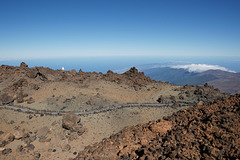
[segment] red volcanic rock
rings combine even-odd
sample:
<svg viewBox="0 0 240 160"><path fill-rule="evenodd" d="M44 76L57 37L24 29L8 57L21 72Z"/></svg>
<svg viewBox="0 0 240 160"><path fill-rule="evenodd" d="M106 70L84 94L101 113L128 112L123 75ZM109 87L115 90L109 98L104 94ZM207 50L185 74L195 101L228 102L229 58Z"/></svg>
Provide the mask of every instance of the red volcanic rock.
<svg viewBox="0 0 240 160"><path fill-rule="evenodd" d="M186 110L179 111L171 116L164 118L164 120L160 120L146 124L138 125L134 127L127 127L120 132L99 143L87 147L79 153L76 159L238 159L240 156L240 143L239 139L240 135L240 95L236 95L230 97L225 100L219 100L213 103L190 108Z"/></svg>

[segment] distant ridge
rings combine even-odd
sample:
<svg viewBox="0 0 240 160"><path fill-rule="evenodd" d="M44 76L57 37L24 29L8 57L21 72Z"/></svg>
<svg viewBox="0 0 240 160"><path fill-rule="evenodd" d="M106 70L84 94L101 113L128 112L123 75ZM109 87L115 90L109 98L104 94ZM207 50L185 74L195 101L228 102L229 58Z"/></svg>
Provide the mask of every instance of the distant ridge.
<svg viewBox="0 0 240 160"><path fill-rule="evenodd" d="M223 92L229 93L231 94L240 93L240 73L235 73L226 71L218 70L210 70L199 73L197 72L190 72L184 69L180 69L167 67L159 67L161 68L156 68L143 70L145 74L151 78L151 79L159 81L167 81L170 83L178 85L187 85L185 84L192 85L203 85L207 83L219 89Z"/></svg>

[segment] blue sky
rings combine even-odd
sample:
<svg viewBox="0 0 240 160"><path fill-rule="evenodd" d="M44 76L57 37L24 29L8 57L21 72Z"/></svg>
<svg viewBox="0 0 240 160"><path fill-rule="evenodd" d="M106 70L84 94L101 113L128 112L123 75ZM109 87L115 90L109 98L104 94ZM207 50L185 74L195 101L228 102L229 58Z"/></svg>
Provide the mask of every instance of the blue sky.
<svg viewBox="0 0 240 160"><path fill-rule="evenodd" d="M28 59L64 57L99 56L218 56L240 56L240 0L136 0L36 0L0 0L0 60L17 59Z"/></svg>

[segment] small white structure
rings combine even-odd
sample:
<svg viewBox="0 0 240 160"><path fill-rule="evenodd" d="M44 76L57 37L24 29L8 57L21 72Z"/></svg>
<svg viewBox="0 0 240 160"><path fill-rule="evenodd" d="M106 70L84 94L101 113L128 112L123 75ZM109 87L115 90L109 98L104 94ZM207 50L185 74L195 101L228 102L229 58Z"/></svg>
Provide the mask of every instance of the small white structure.
<svg viewBox="0 0 240 160"><path fill-rule="evenodd" d="M64 71L64 67L62 67L63 72Z"/></svg>

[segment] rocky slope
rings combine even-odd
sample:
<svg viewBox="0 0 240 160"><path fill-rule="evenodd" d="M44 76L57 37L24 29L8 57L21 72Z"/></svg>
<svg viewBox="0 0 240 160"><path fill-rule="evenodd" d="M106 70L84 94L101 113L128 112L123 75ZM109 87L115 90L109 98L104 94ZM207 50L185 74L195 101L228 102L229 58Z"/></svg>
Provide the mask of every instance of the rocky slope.
<svg viewBox="0 0 240 160"><path fill-rule="evenodd" d="M97 73L92 73L71 71L53 70L49 68L39 67L29 68L24 62L18 67L7 66L5 65L0 66L0 159L18 160L39 159L49 159L49 160L74 158L78 152L83 150L85 147L101 141L120 131L126 126L133 126L155 120L172 114L193 105L204 104L225 98L227 95L207 84L203 86L178 86L152 80L134 67L122 74L116 74L109 70L107 74ZM164 121L159 124L168 128L162 129L155 125L150 126L151 132L146 131L138 134L143 136L141 143L145 144L149 143L143 137L153 137L160 132L165 134L167 130L174 125L168 121ZM118 155L124 156L126 147L119 145L122 151ZM69 112L80 113L79 116L72 114L65 116ZM132 145L130 140L129 145L136 148L139 145ZM129 133L134 133L129 127ZM70 123L65 121L70 119ZM124 143L128 144L127 139Z"/></svg>
<svg viewBox="0 0 240 160"><path fill-rule="evenodd" d="M177 103L186 102L192 104L202 102L206 103L215 99L225 97L225 95L207 84L203 87L193 86L186 86L182 87L152 80L134 67L122 74L113 73L112 71L108 71L107 74L97 73L86 73L81 71L77 72L74 70L70 71L54 70L49 68L39 67L29 68L26 63L21 63L20 67L15 67L3 65L0 68L0 105L18 105L40 110L69 111L85 111L94 110L115 105L130 103Z"/></svg>
<svg viewBox="0 0 240 160"><path fill-rule="evenodd" d="M240 158L240 95L236 95L230 97L225 100L219 100L213 103L206 105L201 105L177 112L171 116L160 119L156 121L138 125L134 127L127 127L120 132L101 142L87 147L83 151L79 153L76 159L235 159Z"/></svg>

